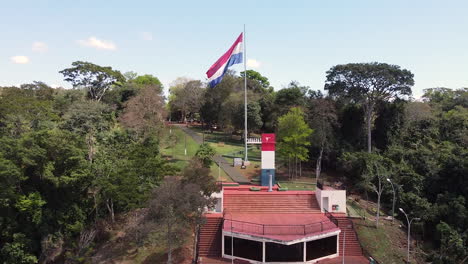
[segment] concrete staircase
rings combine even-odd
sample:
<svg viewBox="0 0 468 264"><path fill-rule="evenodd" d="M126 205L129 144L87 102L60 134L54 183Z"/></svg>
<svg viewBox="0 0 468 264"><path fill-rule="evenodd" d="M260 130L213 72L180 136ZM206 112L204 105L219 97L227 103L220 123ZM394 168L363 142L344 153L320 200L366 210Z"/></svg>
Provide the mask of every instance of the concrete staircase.
<svg viewBox="0 0 468 264"><path fill-rule="evenodd" d="M345 253L344 251L345 256L363 256L362 248L359 243L357 235L353 227L351 220L346 216L338 216L334 215L338 222L338 226L341 230L339 241L339 255L343 257L343 240L346 235L345 246Z"/></svg>
<svg viewBox="0 0 468 264"><path fill-rule="evenodd" d="M249 213L279 213L283 214L288 213L299 213L303 214L308 213L321 213L316 199L315 194L290 194L277 192L273 193L257 193L249 192L245 194L224 194L224 208L230 212Z"/></svg>
<svg viewBox="0 0 468 264"><path fill-rule="evenodd" d="M205 224L201 227L199 238L199 242L198 246L199 250L199 257L221 257L221 247L222 243L221 238L222 240L221 230L223 219L221 214L214 216L207 216L206 220L207 220Z"/></svg>

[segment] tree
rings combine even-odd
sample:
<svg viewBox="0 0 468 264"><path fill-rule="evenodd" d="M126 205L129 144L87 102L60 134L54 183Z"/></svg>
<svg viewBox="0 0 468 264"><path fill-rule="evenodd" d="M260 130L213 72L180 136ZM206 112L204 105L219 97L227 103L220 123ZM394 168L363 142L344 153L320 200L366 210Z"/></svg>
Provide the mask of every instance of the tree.
<svg viewBox="0 0 468 264"><path fill-rule="evenodd" d="M198 225L199 220L205 207L211 208L213 205L213 200L203 195L198 185L191 183L183 184L181 180L176 177L166 177L162 184L154 190L149 205L149 217L163 226L165 239L167 246L168 257L167 264L173 264L172 253L175 247L182 245L189 231L194 225Z"/></svg>
<svg viewBox="0 0 468 264"><path fill-rule="evenodd" d="M367 150L370 154L372 150L371 146L372 142L371 133L374 116L374 110L377 102L382 101L389 101L411 95L411 88L414 84L413 75L409 70L401 69L400 66L374 62L375 63L353 63L342 65L337 65L331 68L327 73L325 88L331 97L347 99L354 103L362 104L365 111L365 118L367 130Z"/></svg>
<svg viewBox="0 0 468 264"><path fill-rule="evenodd" d="M439 264L451 263L455 264L459 263L463 263L467 258L468 251L461 235L449 225L445 222L441 221L436 228L440 243L440 248L438 254L435 254L434 263Z"/></svg>
<svg viewBox="0 0 468 264"><path fill-rule="evenodd" d="M309 123L314 131L313 136L313 140L314 144L319 148L319 152L318 157L316 163L316 178L318 182L320 176L322 164L322 159L324 151L328 151L333 143L334 137L334 133L333 129L337 122L337 116L335 107L332 101L324 98L318 97L320 98L309 98L308 111Z"/></svg>
<svg viewBox="0 0 468 264"><path fill-rule="evenodd" d="M49 97L49 88L31 88L36 85L31 84L27 86L30 88L20 89L16 87L11 87L3 88L0 97L0 134L8 134L14 137L18 138L24 133L33 130L38 130L46 128L51 128L51 124L59 119L53 108L53 102Z"/></svg>
<svg viewBox="0 0 468 264"><path fill-rule="evenodd" d="M380 215L381 196L383 192L385 185L387 181L391 176L391 161L382 157L382 156L374 154L369 154L366 163L366 167L364 176L364 180L361 184L370 189L376 193L377 197L376 227L378 228Z"/></svg>
<svg viewBox="0 0 468 264"><path fill-rule="evenodd" d="M106 92L114 85L119 85L125 82L125 78L119 71L115 70L108 66L106 67L101 66L88 62L76 61L72 63L73 67L64 69L58 73L64 74L64 80L71 83L74 88L83 87L88 90L88 96L93 100L100 101Z"/></svg>
<svg viewBox="0 0 468 264"><path fill-rule="evenodd" d="M280 90L276 93L275 104L278 110L277 111L282 115L288 112L291 107L298 107L305 106L307 92L310 88L306 86L300 86L299 82L293 81L286 87Z"/></svg>
<svg viewBox="0 0 468 264"><path fill-rule="evenodd" d="M249 132L256 131L260 129L262 127L263 123L261 113L261 108L259 103L255 101L251 102L249 102L247 106L247 125ZM245 120L244 117L244 106L243 104L239 104L236 111L234 118L234 126L238 129L243 129Z"/></svg>
<svg viewBox="0 0 468 264"><path fill-rule="evenodd" d="M144 74L146 75L142 75L138 76L131 80L131 82L141 86L144 87L148 86L152 86L156 87L160 89L160 92L162 92L163 86L159 79L156 77L150 74Z"/></svg>
<svg viewBox="0 0 468 264"><path fill-rule="evenodd" d="M245 75L246 72L247 74L247 87L248 89L258 93L262 93L267 90L271 89L272 91L272 87L270 87L270 83L267 77L263 76L258 72L253 70L247 70L245 73L244 71L240 72L241 79L243 79Z"/></svg>
<svg viewBox="0 0 468 264"><path fill-rule="evenodd" d="M212 159L213 157L216 153L214 149L207 143L202 143L204 144L201 144L195 154L195 158L196 157L200 160L204 167L209 168L210 168L213 162Z"/></svg>
<svg viewBox="0 0 468 264"><path fill-rule="evenodd" d="M131 98L125 105L124 111L121 117L119 118L121 122L125 127L133 129L141 134L146 135L153 132L159 133L163 125L165 119L166 113L164 105L164 99L160 92L160 90L154 86L147 86L140 91L140 93L136 96Z"/></svg>
<svg viewBox="0 0 468 264"><path fill-rule="evenodd" d="M203 194L209 197L213 193L219 191L219 187L216 183L215 178L211 175L211 171L209 167L204 166L204 165L199 159L195 158L190 161L188 166L184 169L182 173L183 179L184 184L194 183L198 184L203 192Z"/></svg>
<svg viewBox="0 0 468 264"><path fill-rule="evenodd" d="M204 96L205 90L202 86L201 81L197 80L192 80L178 79L175 85L171 86L170 90L171 96L170 94L169 106L171 111L180 111L182 119L185 122L188 115L192 116L196 113L199 113L204 101Z"/></svg>
<svg viewBox="0 0 468 264"><path fill-rule="evenodd" d="M294 158L295 175L297 178L297 159L302 161L307 160L308 156L308 149L305 147L310 145L309 137L310 137L313 131L307 124L304 119L304 113L301 109L297 107L292 107L288 113L280 117L278 121L278 146L279 152L287 157L290 165L290 157Z"/></svg>

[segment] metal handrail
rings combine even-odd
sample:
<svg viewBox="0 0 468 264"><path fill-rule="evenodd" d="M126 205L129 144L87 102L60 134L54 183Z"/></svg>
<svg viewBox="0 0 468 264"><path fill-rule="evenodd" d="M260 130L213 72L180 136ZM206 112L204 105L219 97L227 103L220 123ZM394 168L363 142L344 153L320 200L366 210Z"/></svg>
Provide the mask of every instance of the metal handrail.
<svg viewBox="0 0 468 264"><path fill-rule="evenodd" d="M288 225L272 224L262 224L236 220L223 219L223 228L232 229L230 230L241 232L247 232L262 235L305 235L318 232L322 232L325 230L338 227L335 225L333 226L329 225L333 222L329 221L323 221L305 224L292 224Z"/></svg>
<svg viewBox="0 0 468 264"><path fill-rule="evenodd" d="M325 213L325 217L326 215L330 220L332 222L337 226L338 226L338 220L329 212L325 209L324 208Z"/></svg>

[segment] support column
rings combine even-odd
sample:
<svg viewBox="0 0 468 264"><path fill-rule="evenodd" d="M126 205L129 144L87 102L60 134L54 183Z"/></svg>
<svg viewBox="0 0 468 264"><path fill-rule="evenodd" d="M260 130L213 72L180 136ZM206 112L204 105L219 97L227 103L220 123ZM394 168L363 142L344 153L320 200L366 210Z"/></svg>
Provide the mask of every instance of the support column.
<svg viewBox="0 0 468 264"><path fill-rule="evenodd" d="M304 243L303 250L303 262L306 262L307 258L306 253L307 249L306 246L307 246L306 241L302 242Z"/></svg>
<svg viewBox="0 0 468 264"><path fill-rule="evenodd" d="M224 234L222 234L222 255L220 256L224 256L225 255L224 246Z"/></svg>
<svg viewBox="0 0 468 264"><path fill-rule="evenodd" d="M262 248L262 263L265 263L266 259L266 253L265 255L266 251L266 244L264 240L262 243L263 247Z"/></svg>
<svg viewBox="0 0 468 264"><path fill-rule="evenodd" d="M339 240L340 236L341 230L339 234L338 232L337 239L337 250L336 254L340 255L339 254L340 250L340 245L339 247L340 243L340 238Z"/></svg>

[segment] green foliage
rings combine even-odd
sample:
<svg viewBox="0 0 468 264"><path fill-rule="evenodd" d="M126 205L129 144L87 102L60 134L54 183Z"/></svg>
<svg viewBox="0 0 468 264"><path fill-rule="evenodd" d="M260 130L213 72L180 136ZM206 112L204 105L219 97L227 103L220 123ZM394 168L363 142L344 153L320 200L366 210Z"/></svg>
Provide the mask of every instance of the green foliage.
<svg viewBox="0 0 468 264"><path fill-rule="evenodd" d="M195 154L195 158L196 156L201 162L205 168L210 168L213 162L212 157L216 154L215 150L207 143L203 143L205 144L201 144Z"/></svg>
<svg viewBox="0 0 468 264"><path fill-rule="evenodd" d="M278 148L280 153L285 156L290 157L296 157L301 160L307 160L308 156L308 149L305 147L310 145L309 139L312 134L313 130L309 128L304 118L304 113L301 109L297 107L292 107L288 113L280 117L278 121Z"/></svg>
<svg viewBox="0 0 468 264"><path fill-rule="evenodd" d="M13 241L8 243L4 244L0 251L2 257L0 259L3 259L3 263L27 264L34 264L38 261L37 257L29 253L28 246L30 242L25 235L20 233L13 234Z"/></svg>
<svg viewBox="0 0 468 264"><path fill-rule="evenodd" d="M107 105L97 101L79 101L71 105L66 112L63 117L64 122L62 128L81 135L85 135L89 133L95 133L102 132L108 130L111 126L113 122L112 117L112 112L111 108Z"/></svg>
<svg viewBox="0 0 468 264"><path fill-rule="evenodd" d="M305 106L306 102L306 95L309 87L305 86L301 86L298 82L293 81L285 88L280 90L276 93L275 100L275 104L280 115L283 115L289 111L291 107L298 107Z"/></svg>
<svg viewBox="0 0 468 264"><path fill-rule="evenodd" d="M199 185L204 194L209 197L213 193L219 191L219 187L216 182L214 177L211 175L211 171L209 167L204 166L204 164L200 160L196 159L192 159L188 166L184 169L182 173L183 179L183 183L186 184L194 183Z"/></svg>
<svg viewBox="0 0 468 264"><path fill-rule="evenodd" d="M375 63L353 63L342 65L337 65L331 68L327 73L325 88L333 98L341 99L353 103L361 104L364 108L366 115L368 146L368 152L371 152L371 137L372 123L375 113L375 107L378 102L385 102L394 99L402 98L411 95L411 88L414 84L413 74L408 70L399 68L400 66L374 62Z"/></svg>
<svg viewBox="0 0 468 264"><path fill-rule="evenodd" d="M27 195L21 195L15 205L16 209L21 213L26 214L28 219L33 223L36 225L40 224L40 223L42 219L42 206L46 204L46 201L43 200L38 192L34 192Z"/></svg>
<svg viewBox="0 0 468 264"><path fill-rule="evenodd" d="M462 236L458 233L445 222L441 221L436 228L440 243L440 249L439 253L433 256L433 263L438 264L452 264L461 263L465 260L468 253L467 251L466 242L464 242Z"/></svg>
<svg viewBox="0 0 468 264"><path fill-rule="evenodd" d="M109 97L99 102L104 93L122 82L120 72L88 63L74 63L72 68L62 71L77 89L71 90L53 89L40 82L13 87L0 87L0 248L0 263L35 263L49 254L82 261L83 255L76 242L80 234L104 218L113 218L114 214L144 206L153 188L159 185L165 175L175 175L177 170L162 158L159 151L159 137L151 133L144 137L124 129L115 116L115 106L134 96L122 90L120 98L114 102ZM148 83L141 78L135 83L129 84L130 88L147 98L143 92L155 82L147 75ZM48 238L60 234L57 247L47 248ZM146 100L159 111L164 106L161 94L156 93L158 105ZM87 100L85 94L86 90L94 100ZM162 125L161 116L158 125Z"/></svg>
<svg viewBox="0 0 468 264"><path fill-rule="evenodd" d="M144 75L141 75L131 80L131 82L141 86L155 86L160 87L161 91L163 87L163 86L159 79L156 77L152 75L148 74Z"/></svg>
<svg viewBox="0 0 468 264"><path fill-rule="evenodd" d="M73 67L64 69L58 73L64 74L64 80L71 83L74 88L82 87L88 90L88 96L93 100L100 101L106 92L106 91L110 89L112 85L120 85L125 82L125 78L119 71L111 69L113 67L104 67L92 63L81 61L76 61L72 63Z"/></svg>
<svg viewBox="0 0 468 264"><path fill-rule="evenodd" d="M40 90L20 89L13 87L8 88L3 88L0 98L0 135L3 134L18 138L22 134L30 131L53 127L53 122L56 122L58 118L53 108L53 104L48 95L46 96L41 95Z"/></svg>
<svg viewBox="0 0 468 264"><path fill-rule="evenodd" d="M247 87L249 90L253 90L257 92L261 92L264 90L270 89L270 83L267 77L263 76L258 72L253 70L247 70L245 73L244 71L240 72L241 79L242 78L244 78L245 74L246 73L247 73Z"/></svg>

